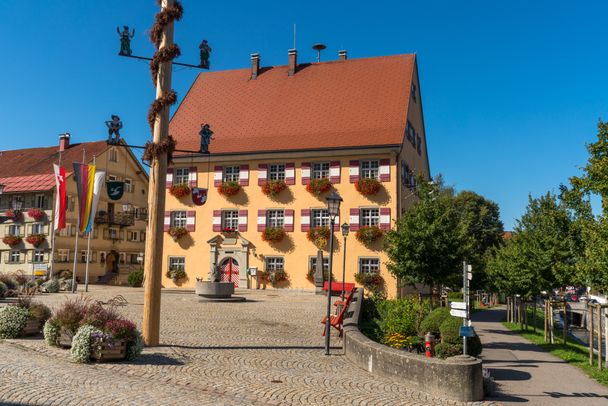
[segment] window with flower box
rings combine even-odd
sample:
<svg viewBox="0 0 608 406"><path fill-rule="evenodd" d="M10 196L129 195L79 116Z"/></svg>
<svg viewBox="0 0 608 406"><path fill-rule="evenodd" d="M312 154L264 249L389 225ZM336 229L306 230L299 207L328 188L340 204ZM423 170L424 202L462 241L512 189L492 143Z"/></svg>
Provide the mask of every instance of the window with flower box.
<svg viewBox="0 0 608 406"><path fill-rule="evenodd" d="M266 226L270 228L270 227L275 228L279 228L283 227L284 223L284 210L267 210L266 215Z"/></svg>
<svg viewBox="0 0 608 406"><path fill-rule="evenodd" d="M329 227L330 223L330 219L329 214L327 209L311 209L311 217L312 227Z"/></svg>
<svg viewBox="0 0 608 406"><path fill-rule="evenodd" d="M173 176L174 176L173 184L189 184L189 168L176 168L175 167Z"/></svg>
<svg viewBox="0 0 608 406"><path fill-rule="evenodd" d="M380 164L379 160L362 160L361 163L360 175L362 179L379 179L379 170Z"/></svg>
<svg viewBox="0 0 608 406"><path fill-rule="evenodd" d="M223 182L238 182L240 178L240 166L227 166L223 167Z"/></svg>
<svg viewBox="0 0 608 406"><path fill-rule="evenodd" d="M265 260L265 271L267 272L271 272L279 270L284 270L284 258L282 257L266 257Z"/></svg>
<svg viewBox="0 0 608 406"><path fill-rule="evenodd" d="M31 227L32 234L44 234L44 224L42 223L33 223Z"/></svg>
<svg viewBox="0 0 608 406"><path fill-rule="evenodd" d="M285 180L285 164L271 164L269 165L268 166L268 180Z"/></svg>
<svg viewBox="0 0 608 406"><path fill-rule="evenodd" d="M379 225L380 221L380 216L378 208L361 208L360 211L360 226L375 226Z"/></svg>
<svg viewBox="0 0 608 406"><path fill-rule="evenodd" d="M178 228L186 228L187 220L187 215L186 211L175 211L171 212L171 227Z"/></svg>
<svg viewBox="0 0 608 406"><path fill-rule="evenodd" d="M168 265L170 270L176 270L185 271L185 257L169 257Z"/></svg>
<svg viewBox="0 0 608 406"><path fill-rule="evenodd" d="M330 167L330 163L328 162L320 162L316 163L312 163L312 172L311 170L312 179L322 179L329 178Z"/></svg>
<svg viewBox="0 0 608 406"><path fill-rule="evenodd" d="M13 224L8 226L8 235L21 236L22 228L22 226L17 224Z"/></svg>
<svg viewBox="0 0 608 406"><path fill-rule="evenodd" d="M238 230L239 220L239 214L238 210L222 210L222 230Z"/></svg>
<svg viewBox="0 0 608 406"><path fill-rule="evenodd" d="M359 272L362 273L378 273L380 269L380 263L379 258L359 258Z"/></svg>

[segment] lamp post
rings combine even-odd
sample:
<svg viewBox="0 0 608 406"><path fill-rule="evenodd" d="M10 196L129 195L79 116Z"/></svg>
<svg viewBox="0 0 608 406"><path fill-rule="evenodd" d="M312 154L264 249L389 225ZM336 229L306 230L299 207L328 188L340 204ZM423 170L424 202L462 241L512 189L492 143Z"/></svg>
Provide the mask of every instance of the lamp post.
<svg viewBox="0 0 608 406"><path fill-rule="evenodd" d="M342 234L344 238L343 260L343 268L342 283L341 296L342 300L344 300L345 294L345 277L346 255L346 243L350 228L348 223L343 223L341 227Z"/></svg>
<svg viewBox="0 0 608 406"><path fill-rule="evenodd" d="M329 261L329 266L327 280L327 302L326 323L325 330L326 328L325 343L325 351L326 355L330 355L330 341L331 327L330 323L331 311L331 289L333 254L333 239L335 219L339 212L340 205L343 200L334 190L326 199L330 221Z"/></svg>

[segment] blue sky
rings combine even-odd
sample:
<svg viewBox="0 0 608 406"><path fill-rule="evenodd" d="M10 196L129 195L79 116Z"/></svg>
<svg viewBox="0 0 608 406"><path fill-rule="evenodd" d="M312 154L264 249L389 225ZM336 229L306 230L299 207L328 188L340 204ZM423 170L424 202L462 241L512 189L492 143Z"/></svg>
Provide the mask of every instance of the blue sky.
<svg viewBox="0 0 608 406"><path fill-rule="evenodd" d="M375 1L312 1L218 2L183 0L186 15L176 26L175 38L182 50L181 62L197 63L197 44L205 37L213 48L211 63L212 71L248 67L250 52L261 52L262 65L284 65L293 42L293 24L297 22L297 45L300 61L312 61L315 55L310 46L317 41L328 45L322 58L335 60L337 49L346 48L352 58L416 52L418 57L431 168L460 190L471 189L499 203L506 228L511 228L526 206L528 194L539 195L568 180L587 159L585 144L594 140L598 118L608 119L608 32L604 28L608 4L598 1L575 2L557 1ZM119 44L115 26L127 24L137 30L132 44L135 54L152 55L153 49L144 33L151 25L157 8L153 0L58 1L0 0L0 34L4 40L0 105L2 128L0 150L56 144L59 132L69 131L77 142L99 139L105 135L104 121L113 113L120 115L126 125L123 132L130 143L143 143L150 136L146 122L146 111L154 93L146 64L117 56ZM172 87L183 97L195 77L197 70L176 68Z"/></svg>

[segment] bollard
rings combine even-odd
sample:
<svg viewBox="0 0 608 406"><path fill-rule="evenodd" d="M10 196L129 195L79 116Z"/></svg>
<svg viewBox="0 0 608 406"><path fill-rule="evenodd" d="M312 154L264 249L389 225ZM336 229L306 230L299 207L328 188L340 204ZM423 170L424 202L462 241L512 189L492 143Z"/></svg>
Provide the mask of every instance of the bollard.
<svg viewBox="0 0 608 406"><path fill-rule="evenodd" d="M425 336L425 356L429 358L433 356L435 337L432 333L428 332Z"/></svg>

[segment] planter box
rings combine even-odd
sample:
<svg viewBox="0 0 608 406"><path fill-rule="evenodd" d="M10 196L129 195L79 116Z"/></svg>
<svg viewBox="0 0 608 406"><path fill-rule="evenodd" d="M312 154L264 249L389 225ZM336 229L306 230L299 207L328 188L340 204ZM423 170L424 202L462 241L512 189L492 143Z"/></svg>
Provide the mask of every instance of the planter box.
<svg viewBox="0 0 608 406"><path fill-rule="evenodd" d="M71 348L73 335L71 332L68 332L63 330L60 332L59 341L59 345L62 347L67 348Z"/></svg>
<svg viewBox="0 0 608 406"><path fill-rule="evenodd" d="M22 335L27 336L36 335L40 333L41 332L41 328L40 323L37 319L28 319L22 331Z"/></svg>
<svg viewBox="0 0 608 406"><path fill-rule="evenodd" d="M98 361L103 361L122 360L126 358L126 340L115 340L111 346L109 343L103 343L101 349L93 351L90 357Z"/></svg>

